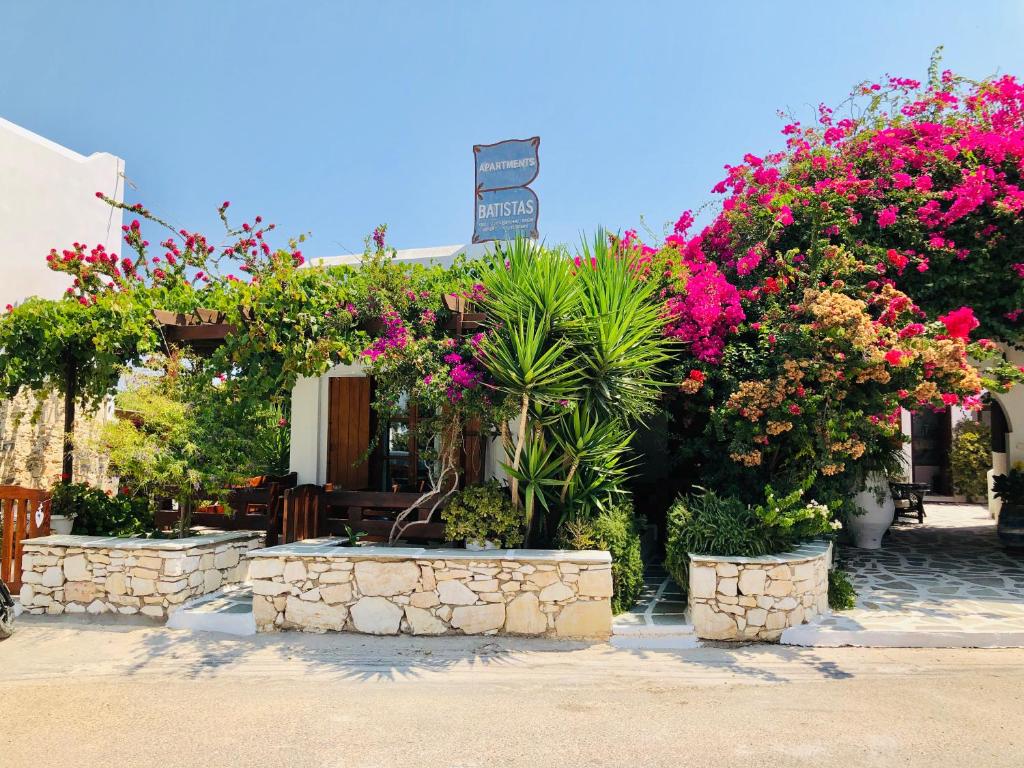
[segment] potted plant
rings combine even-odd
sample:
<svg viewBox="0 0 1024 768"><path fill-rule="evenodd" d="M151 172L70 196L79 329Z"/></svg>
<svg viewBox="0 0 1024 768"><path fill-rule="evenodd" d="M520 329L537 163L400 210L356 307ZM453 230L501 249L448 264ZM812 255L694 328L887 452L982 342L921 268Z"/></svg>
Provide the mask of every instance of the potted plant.
<svg viewBox="0 0 1024 768"><path fill-rule="evenodd" d="M82 498L87 487L83 484L75 483L60 483L53 488L51 499L50 527L53 534L68 535L72 533L75 519L78 515L82 502Z"/></svg>
<svg viewBox="0 0 1024 768"><path fill-rule="evenodd" d="M523 519L521 513L513 509L509 495L495 480L484 484L470 486L454 494L442 512L442 518L446 526L446 536L451 541L463 541L467 549L478 550L520 546L523 540Z"/></svg>
<svg viewBox="0 0 1024 768"><path fill-rule="evenodd" d="M853 536L855 546L864 549L879 549L884 535L893 521L896 507L889 486L889 477L903 474L903 452L902 437L894 440L881 441L867 450L859 463L855 478L853 505L856 510L852 515L848 515L845 524Z"/></svg>
<svg viewBox="0 0 1024 768"><path fill-rule="evenodd" d="M1024 471L1017 465L1007 473L995 476L993 481L994 495L1001 500L1001 509L998 516L997 534L1004 547L1015 549L1024 548Z"/></svg>

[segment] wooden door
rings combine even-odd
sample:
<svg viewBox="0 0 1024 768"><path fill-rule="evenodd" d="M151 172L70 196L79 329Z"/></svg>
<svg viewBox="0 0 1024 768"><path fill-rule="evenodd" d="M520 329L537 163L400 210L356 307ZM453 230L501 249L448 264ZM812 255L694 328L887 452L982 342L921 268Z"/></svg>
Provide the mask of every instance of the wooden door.
<svg viewBox="0 0 1024 768"><path fill-rule="evenodd" d="M369 486L369 467L366 454L370 444L370 379L366 377L335 377L329 379L327 482L333 484L336 489L361 490Z"/></svg>

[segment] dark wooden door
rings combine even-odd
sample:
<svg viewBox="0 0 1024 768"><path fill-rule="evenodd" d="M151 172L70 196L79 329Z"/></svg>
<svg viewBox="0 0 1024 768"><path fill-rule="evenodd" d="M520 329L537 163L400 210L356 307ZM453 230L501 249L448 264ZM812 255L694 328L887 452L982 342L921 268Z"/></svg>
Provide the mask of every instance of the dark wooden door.
<svg viewBox="0 0 1024 768"><path fill-rule="evenodd" d="M365 377L337 377L329 379L328 437L327 482L332 483L336 489L359 490L367 488L369 484L369 466L365 456L370 444L370 379Z"/></svg>

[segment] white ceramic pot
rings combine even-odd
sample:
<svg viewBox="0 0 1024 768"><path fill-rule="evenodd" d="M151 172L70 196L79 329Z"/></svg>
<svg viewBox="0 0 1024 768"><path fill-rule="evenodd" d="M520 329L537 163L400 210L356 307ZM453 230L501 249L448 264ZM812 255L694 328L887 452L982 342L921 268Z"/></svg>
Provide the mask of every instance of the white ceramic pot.
<svg viewBox="0 0 1024 768"><path fill-rule="evenodd" d="M59 515L52 515L50 520L51 524L51 534L68 535L72 533L75 516Z"/></svg>
<svg viewBox="0 0 1024 768"><path fill-rule="evenodd" d="M856 547L866 549L881 549L882 538L894 519L895 504L890 491L887 479L884 473L875 472L867 476L864 489L854 497L854 502L860 513L850 518L847 523L854 538Z"/></svg>
<svg viewBox="0 0 1024 768"><path fill-rule="evenodd" d="M465 549L472 551L481 551L498 549L498 545L490 540L484 539L481 544L480 540L465 540Z"/></svg>

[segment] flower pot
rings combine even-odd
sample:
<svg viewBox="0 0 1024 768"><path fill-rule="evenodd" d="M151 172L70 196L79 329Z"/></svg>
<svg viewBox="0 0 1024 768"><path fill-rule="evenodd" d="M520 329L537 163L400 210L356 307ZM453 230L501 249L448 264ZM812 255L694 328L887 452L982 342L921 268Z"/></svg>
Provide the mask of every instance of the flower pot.
<svg viewBox="0 0 1024 768"><path fill-rule="evenodd" d="M495 550L499 548L498 544L489 540L485 539L481 541L479 540L466 540L464 544L466 549L470 551L476 551Z"/></svg>
<svg viewBox="0 0 1024 768"><path fill-rule="evenodd" d="M895 504L890 491L886 476L878 472L867 475L864 489L854 497L854 503L860 513L849 518L847 524L853 536L856 547L866 549L880 549L882 538L893 521L895 509Z"/></svg>
<svg viewBox="0 0 1024 768"><path fill-rule="evenodd" d="M1024 505L1004 503L999 513L997 525L997 535L1002 545L1009 549L1024 549Z"/></svg>
<svg viewBox="0 0 1024 768"><path fill-rule="evenodd" d="M75 516L61 515L52 515L50 520L51 534L68 535L72 533Z"/></svg>

